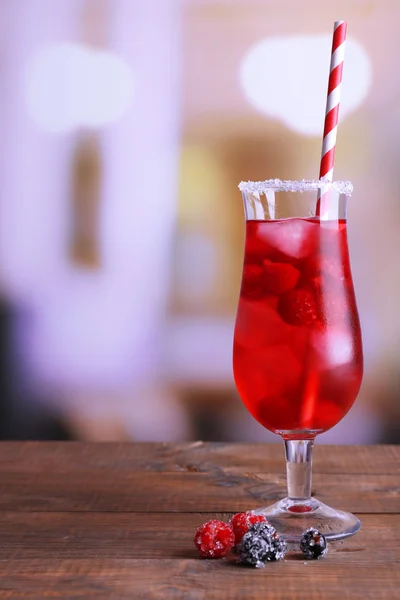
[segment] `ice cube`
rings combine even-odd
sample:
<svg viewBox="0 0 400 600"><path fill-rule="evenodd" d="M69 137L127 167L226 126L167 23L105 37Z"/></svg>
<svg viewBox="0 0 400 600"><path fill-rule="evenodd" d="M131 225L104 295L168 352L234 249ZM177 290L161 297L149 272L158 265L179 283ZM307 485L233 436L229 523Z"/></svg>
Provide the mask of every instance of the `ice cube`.
<svg viewBox="0 0 400 600"><path fill-rule="evenodd" d="M273 295L269 295L258 301L241 297L239 304L235 329L235 343L252 348L258 348L267 345L289 342L292 328L283 321L277 311L277 297Z"/></svg>
<svg viewBox="0 0 400 600"><path fill-rule="evenodd" d="M318 227L317 223L299 219L290 219L274 223L270 221L265 228L259 228L257 235L264 238L265 242L281 253L282 257L297 259L302 259L310 255L315 251L318 241Z"/></svg>
<svg viewBox="0 0 400 600"><path fill-rule="evenodd" d="M354 358L354 351L353 336L350 328L325 328L321 330L316 330L312 332L312 342L313 346L316 351L321 364L326 365L327 369L350 363Z"/></svg>
<svg viewBox="0 0 400 600"><path fill-rule="evenodd" d="M362 376L362 371L359 365L350 363L332 368L328 368L320 372L320 378L319 395L321 399L332 402L346 412L352 405L358 393L360 387Z"/></svg>

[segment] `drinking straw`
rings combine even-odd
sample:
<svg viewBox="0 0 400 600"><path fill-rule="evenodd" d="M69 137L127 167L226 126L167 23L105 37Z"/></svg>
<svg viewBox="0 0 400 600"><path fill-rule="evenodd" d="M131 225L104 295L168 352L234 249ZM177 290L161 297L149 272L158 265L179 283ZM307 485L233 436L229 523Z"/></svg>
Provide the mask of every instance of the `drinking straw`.
<svg viewBox="0 0 400 600"><path fill-rule="evenodd" d="M334 24L330 67L328 85L322 148L319 177L329 181L333 180L334 159L335 154L339 111L343 69L347 27L346 21L336 21ZM324 194L319 196L317 206L317 216L321 214L326 214L328 209L329 193L324 199Z"/></svg>
<svg viewBox="0 0 400 600"><path fill-rule="evenodd" d="M333 181L333 173L337 134L338 120L346 38L347 26L346 21L336 21L334 24L326 107L320 169L319 177L329 181ZM307 364L307 371L305 388L303 392L304 396L304 402L301 410L302 426L307 429L313 418L318 392L318 378L313 368L314 357L310 347L306 360ZM319 190L316 212L317 216L323 216L328 215L330 194L329 190L325 192Z"/></svg>

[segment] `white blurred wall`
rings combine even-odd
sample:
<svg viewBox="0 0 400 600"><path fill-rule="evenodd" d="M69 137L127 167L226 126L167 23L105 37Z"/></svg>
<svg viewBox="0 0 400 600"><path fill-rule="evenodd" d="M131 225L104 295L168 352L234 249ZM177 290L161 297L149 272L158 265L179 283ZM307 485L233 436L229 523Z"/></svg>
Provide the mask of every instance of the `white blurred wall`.
<svg viewBox="0 0 400 600"><path fill-rule="evenodd" d="M87 1L56 2L49 0L15 0L0 5L0 15L7 25L2 45L2 92L0 116L3 142L1 170L2 190L0 205L0 275L4 294L31 314L31 322L23 341L23 350L35 385L65 409L95 420L119 420L136 437L173 437L185 423L158 386L158 353L164 322L170 272L170 257L176 210L178 155L180 133L181 21L179 0L115 0L111 3L102 3L107 13L105 36L106 48L121 57L133 71L134 96L123 116L115 123L96 131L103 165L99 228L100 266L96 270L75 266L68 257L68 237L71 219L71 160L78 129L57 133L45 132L27 111L26 73L37 53L51 43L82 41L82 17ZM110 96L115 93L110 82ZM55 92L49 87L49 98Z"/></svg>

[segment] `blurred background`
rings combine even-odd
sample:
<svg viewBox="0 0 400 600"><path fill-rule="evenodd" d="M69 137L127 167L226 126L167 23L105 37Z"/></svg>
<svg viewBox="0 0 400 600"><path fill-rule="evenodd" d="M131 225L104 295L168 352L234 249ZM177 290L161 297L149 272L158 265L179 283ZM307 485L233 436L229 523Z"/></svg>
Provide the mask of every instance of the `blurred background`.
<svg viewBox="0 0 400 600"><path fill-rule="evenodd" d="M152 0L0 0L0 437L4 439L178 440L280 441L254 421L243 407L234 387L231 363L232 335L241 274L244 222L238 181L250 179L318 177L333 21L348 20L348 37L335 172L336 179L352 179L356 189L349 206L350 247L364 340L365 374L362 389L354 407L339 425L319 438L320 443L400 443L400 268L400 203L399 184L400 80L398 76L400 3L395 0Z"/></svg>

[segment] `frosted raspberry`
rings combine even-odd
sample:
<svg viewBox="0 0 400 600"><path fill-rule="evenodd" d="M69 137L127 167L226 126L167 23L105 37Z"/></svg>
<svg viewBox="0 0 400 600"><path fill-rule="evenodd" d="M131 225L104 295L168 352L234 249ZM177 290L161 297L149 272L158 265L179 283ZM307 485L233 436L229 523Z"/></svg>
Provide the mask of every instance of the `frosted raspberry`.
<svg viewBox="0 0 400 600"><path fill-rule="evenodd" d="M231 524L218 520L212 520L205 523L197 529L194 539L194 542L202 557L209 558L220 558L226 556L233 547L235 538Z"/></svg>
<svg viewBox="0 0 400 600"><path fill-rule="evenodd" d="M244 534L248 532L250 526L260 522L267 522L266 518L262 515L258 515L251 512L236 513L232 518L230 522L232 526L235 536L235 545L239 544Z"/></svg>

